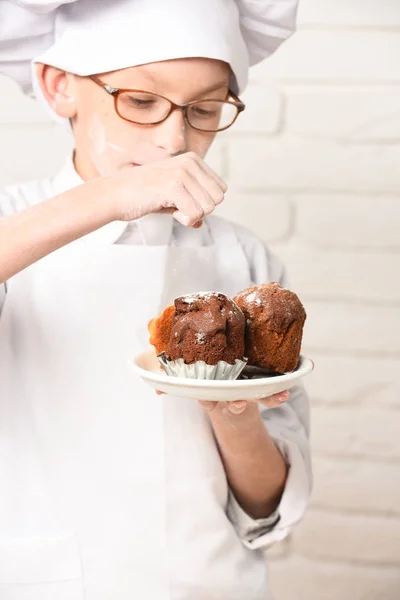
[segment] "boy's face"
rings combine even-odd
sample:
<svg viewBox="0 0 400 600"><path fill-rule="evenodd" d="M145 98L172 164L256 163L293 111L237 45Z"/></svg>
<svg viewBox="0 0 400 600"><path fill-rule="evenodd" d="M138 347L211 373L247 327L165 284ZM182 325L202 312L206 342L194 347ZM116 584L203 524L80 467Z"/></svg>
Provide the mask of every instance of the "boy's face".
<svg viewBox="0 0 400 600"><path fill-rule="evenodd" d="M216 134L194 130L185 121L182 111L176 110L161 124L150 126L142 126L126 121L119 117L114 108L114 98L88 78L58 72L58 80L52 81L52 67L42 78L42 84L53 91L53 98L46 97L60 116L68 116L72 121L76 146L75 160L78 171L85 180L98 175L107 176L120 170L150 163L191 151L204 157ZM157 93L178 104L209 98L225 100L229 89L230 69L225 62L210 59L187 58L154 63L98 75L99 79L112 87L142 90Z"/></svg>

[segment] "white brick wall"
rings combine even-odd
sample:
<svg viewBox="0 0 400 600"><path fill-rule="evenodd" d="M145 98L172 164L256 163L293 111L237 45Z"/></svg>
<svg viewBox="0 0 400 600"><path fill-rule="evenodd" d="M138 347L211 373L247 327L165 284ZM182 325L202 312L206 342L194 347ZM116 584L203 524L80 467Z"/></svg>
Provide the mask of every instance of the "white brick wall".
<svg viewBox="0 0 400 600"><path fill-rule="evenodd" d="M297 554L292 554L289 558L273 564L271 569L272 581L276 600L377 600L398 600L400 585L400 570L398 566L373 565L369 564L361 565L351 561L339 561L307 559Z"/></svg>
<svg viewBox="0 0 400 600"><path fill-rule="evenodd" d="M360 84L376 81L380 83L398 82L400 78L398 63L400 48L400 37L396 28L379 30L379 28L339 28L335 29L324 27L312 29L302 29L284 45L274 57L258 66L254 70L252 81L262 82L265 77L293 83L313 82L347 84L353 83ZM379 5L377 0L374 5Z"/></svg>
<svg viewBox="0 0 400 600"><path fill-rule="evenodd" d="M346 144L333 141L303 139L289 132L272 139L261 139L249 136L236 138L235 143L230 143L227 149L230 169L230 180L233 185L243 190L252 190L269 189L276 191L312 191L325 192L330 191L363 193L396 192L400 186L400 158L396 144ZM398 54L400 57L400 43Z"/></svg>
<svg viewBox="0 0 400 600"><path fill-rule="evenodd" d="M312 439L315 469L315 488L308 516L288 541L272 550L271 573L276 600L399 600L400 592L400 163L400 5L398 0L300 0L300 31L273 58L252 71L250 86L244 96L248 108L233 130L221 135L208 160L229 181L229 192L221 212L256 231L287 263L293 286L303 300L308 313L304 350L315 359L316 370L307 383L312 400ZM72 144L67 132L50 124L44 110L19 94L13 84L0 79L0 184L55 171Z"/></svg>
<svg viewBox="0 0 400 600"><path fill-rule="evenodd" d="M310 139L332 138L344 141L380 141L385 142L398 140L400 136L400 90L394 86L385 86L381 89L376 89L371 85L361 91L355 87L346 86L342 89L329 86L323 89L312 85L295 89L285 88L287 105L286 122L288 129L294 133Z"/></svg>
<svg viewBox="0 0 400 600"><path fill-rule="evenodd" d="M361 460L346 458L345 463L340 456L335 458L324 456L315 457L314 464L315 485L312 505L329 511L334 510L347 511L356 513L371 514L385 513L395 515L400 505L400 486L393 485L399 478L398 464L391 462L386 463L376 459L375 454L373 459L367 462ZM370 534L368 523L365 531ZM394 556L400 556L397 548ZM323 524L322 530L326 529Z"/></svg>
<svg viewBox="0 0 400 600"><path fill-rule="evenodd" d="M400 570L400 554L398 550L400 543L400 523L398 518L387 515L383 516L352 514L350 521L347 514L317 509L311 509L305 519L302 527L296 529L293 535L292 546L294 553L298 552L309 558L334 560L339 562L352 561L356 563L398 565Z"/></svg>
<svg viewBox="0 0 400 600"><path fill-rule="evenodd" d="M379 193L375 195L363 194L359 196L343 195L327 196L316 194L307 196L299 195L295 198L297 219L296 228L296 235L309 246L316 246L321 250L325 248L334 248L348 252L352 249L362 250L379 249L387 250L400 248L400 215L398 209L398 196L387 196ZM388 252L384 252L384 256L389 257Z"/></svg>
<svg viewBox="0 0 400 600"><path fill-rule="evenodd" d="M397 0L303 0L299 5L299 21L304 26L338 26L344 28L353 27L357 28L366 26L373 27L395 27L400 25L400 17Z"/></svg>
<svg viewBox="0 0 400 600"><path fill-rule="evenodd" d="M313 406L313 423L312 438L313 446L318 456L336 456L344 458L376 459L400 461L400 410L390 411L387 406L382 407L378 405L371 407L356 405L332 405L328 407L318 406ZM400 507L394 505L393 510L400 512ZM393 481L393 486L400 481L400 475L397 480Z"/></svg>

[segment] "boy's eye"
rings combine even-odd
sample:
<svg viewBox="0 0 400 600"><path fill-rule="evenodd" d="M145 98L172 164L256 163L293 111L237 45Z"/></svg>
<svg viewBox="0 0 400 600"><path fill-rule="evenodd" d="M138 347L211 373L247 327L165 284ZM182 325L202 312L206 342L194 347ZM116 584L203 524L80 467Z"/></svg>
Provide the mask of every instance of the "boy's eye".
<svg viewBox="0 0 400 600"><path fill-rule="evenodd" d="M212 119L218 117L221 110L221 107L215 103L205 103L202 105L194 105L191 107L191 111L194 117L205 119Z"/></svg>
<svg viewBox="0 0 400 600"><path fill-rule="evenodd" d="M156 102L157 101L153 98L146 97L148 98L146 98L129 95L130 96L126 95L125 97L125 101L132 107L139 108L145 108L153 106Z"/></svg>
<svg viewBox="0 0 400 600"><path fill-rule="evenodd" d="M206 110L199 107L194 107L192 112L196 112L199 116L212 116L216 114L216 111Z"/></svg>

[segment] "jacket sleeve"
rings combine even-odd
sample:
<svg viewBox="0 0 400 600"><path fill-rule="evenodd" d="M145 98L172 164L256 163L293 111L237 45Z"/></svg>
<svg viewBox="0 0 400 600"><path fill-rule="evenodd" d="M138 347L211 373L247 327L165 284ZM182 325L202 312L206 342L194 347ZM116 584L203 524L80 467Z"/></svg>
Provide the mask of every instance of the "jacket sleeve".
<svg viewBox="0 0 400 600"><path fill-rule="evenodd" d="M308 506L312 485L312 472L309 439L309 400L302 385L291 388L289 400L281 407L270 409L260 405L260 412L265 426L286 459L289 469L288 476L283 494L277 510L266 519L255 520L245 513L236 500L231 492L229 497L227 514L236 529L243 544L252 549L266 548L275 542L283 539L289 534L293 526L301 520ZM285 269L279 260L257 240L253 244L245 233L244 248L252 263L254 284L276 281L284 287L290 288Z"/></svg>

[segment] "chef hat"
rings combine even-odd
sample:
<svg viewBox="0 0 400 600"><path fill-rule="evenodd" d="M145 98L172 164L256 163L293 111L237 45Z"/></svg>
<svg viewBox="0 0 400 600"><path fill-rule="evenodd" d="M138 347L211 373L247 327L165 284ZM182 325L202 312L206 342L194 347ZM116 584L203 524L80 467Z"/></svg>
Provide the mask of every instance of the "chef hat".
<svg viewBox="0 0 400 600"><path fill-rule="evenodd" d="M0 68L21 83L25 91L30 92L27 70L32 59L82 76L121 69L137 65L177 58L200 57L219 59L230 64L232 71L232 86L234 91L241 92L246 86L249 67L273 53L294 30L297 4L297 0L66 0L59 2L48 0L5 0L0 7Z"/></svg>

